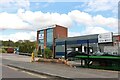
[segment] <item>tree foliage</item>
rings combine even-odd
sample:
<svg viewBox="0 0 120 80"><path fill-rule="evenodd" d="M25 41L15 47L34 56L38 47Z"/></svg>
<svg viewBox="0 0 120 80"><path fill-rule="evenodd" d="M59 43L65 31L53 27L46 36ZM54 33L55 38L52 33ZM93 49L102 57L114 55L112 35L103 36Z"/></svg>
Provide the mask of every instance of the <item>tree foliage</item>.
<svg viewBox="0 0 120 80"><path fill-rule="evenodd" d="M9 40L7 41L2 41L2 46L7 46L14 47L15 46L13 41Z"/></svg>
<svg viewBox="0 0 120 80"><path fill-rule="evenodd" d="M52 51L48 48L43 49L46 51L44 51L45 57L46 58L51 58L52 56Z"/></svg>
<svg viewBox="0 0 120 80"><path fill-rule="evenodd" d="M2 41L2 46L9 47L18 47L19 48L19 52L26 53L32 53L36 47L36 42L34 42L36 41L32 42L28 40L20 40L16 42L10 41L11 40L7 41Z"/></svg>

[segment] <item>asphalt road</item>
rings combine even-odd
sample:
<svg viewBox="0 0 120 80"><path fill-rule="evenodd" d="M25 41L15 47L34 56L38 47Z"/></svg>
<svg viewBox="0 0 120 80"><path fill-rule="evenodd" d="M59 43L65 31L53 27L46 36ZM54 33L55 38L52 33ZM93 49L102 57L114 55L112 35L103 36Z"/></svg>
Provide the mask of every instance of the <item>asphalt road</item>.
<svg viewBox="0 0 120 80"><path fill-rule="evenodd" d="M2 78L43 78L34 74L23 71L16 69L11 67L5 66L2 65Z"/></svg>
<svg viewBox="0 0 120 80"><path fill-rule="evenodd" d="M31 57L30 56L26 56L14 54L10 54L9 52L9 54L5 53L1 55L0 56L2 56L2 59L5 59L15 61L28 62L30 62Z"/></svg>
<svg viewBox="0 0 120 80"><path fill-rule="evenodd" d="M46 76L42 76L37 74L32 73L22 70L16 68L10 67L6 65L3 64L1 65L0 66L2 69L2 78L48 78Z"/></svg>
<svg viewBox="0 0 120 80"><path fill-rule="evenodd" d="M30 79L35 78L48 78L45 76L36 74L25 71L15 68L7 66L7 64L16 60L17 61L25 61L23 60L29 61L30 57L17 55L9 54L4 54L1 56L0 54L0 74L1 72L0 76L2 76L2 78L32 78ZM8 61L9 60L11 61Z"/></svg>
<svg viewBox="0 0 120 80"><path fill-rule="evenodd" d="M105 79L105 80L109 80L110 79L106 79L107 78L117 78L118 76L118 72L114 71L98 70L91 69L77 68L73 68L60 64L44 63L39 63L41 64L35 63L30 63L30 57L26 56L17 55L13 54L3 54L2 58L3 56L2 61L3 65L12 64L13 62L15 66L21 66L25 68L27 68L38 71L43 72L54 74L67 77L72 78L93 78L91 79L95 78L106 78ZM25 74L26 75L25 77L29 78L30 77L32 76L32 78L37 77L35 78L41 77L45 77L40 75L38 76L37 74L33 74L33 72L31 76L31 73L25 72L26 71L17 70L13 68L5 66L4 65L2 71L3 75L3 78L5 74L5 77L10 77L9 74L13 77L15 77L17 76L18 77L22 76L20 77L24 77L24 75L21 74ZM117 79L112 79L115 80ZM14 76L15 74L16 76ZM57 78L56 80L58 80ZM38 67L39 66L41 67ZM12 75L13 73L13 76ZM19 75L20 73L20 76Z"/></svg>

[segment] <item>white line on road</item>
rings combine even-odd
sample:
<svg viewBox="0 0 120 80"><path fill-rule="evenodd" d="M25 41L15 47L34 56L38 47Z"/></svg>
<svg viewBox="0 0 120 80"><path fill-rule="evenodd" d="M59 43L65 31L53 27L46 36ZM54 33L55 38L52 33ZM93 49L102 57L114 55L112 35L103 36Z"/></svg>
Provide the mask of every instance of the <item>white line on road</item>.
<svg viewBox="0 0 120 80"><path fill-rule="evenodd" d="M3 66L13 70L17 71L20 70L9 66L3 65L1 66Z"/></svg>
<svg viewBox="0 0 120 80"><path fill-rule="evenodd" d="M9 66L3 65L1 66L3 66L13 70L18 71L29 74L30 75L35 76L41 78L49 78L46 76L44 76L37 74L25 71L15 68Z"/></svg>
<svg viewBox="0 0 120 80"><path fill-rule="evenodd" d="M28 74L34 76L41 78L48 78L48 77L36 74L24 71L21 71Z"/></svg>

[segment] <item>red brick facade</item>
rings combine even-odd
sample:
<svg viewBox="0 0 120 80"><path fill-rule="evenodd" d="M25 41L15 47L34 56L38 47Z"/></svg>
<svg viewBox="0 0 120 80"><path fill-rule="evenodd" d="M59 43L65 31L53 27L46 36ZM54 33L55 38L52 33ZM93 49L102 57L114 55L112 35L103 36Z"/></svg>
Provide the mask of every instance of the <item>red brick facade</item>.
<svg viewBox="0 0 120 80"><path fill-rule="evenodd" d="M47 38L46 39L47 32L45 28L44 33L44 48L46 48L46 44Z"/></svg>
<svg viewBox="0 0 120 80"><path fill-rule="evenodd" d="M67 33L68 29L67 28L57 25L56 26L54 30L56 31L54 33L56 38L64 38L68 37L68 31Z"/></svg>
<svg viewBox="0 0 120 80"><path fill-rule="evenodd" d="M114 39L113 44L115 46L119 44L120 40L120 35L113 36Z"/></svg>

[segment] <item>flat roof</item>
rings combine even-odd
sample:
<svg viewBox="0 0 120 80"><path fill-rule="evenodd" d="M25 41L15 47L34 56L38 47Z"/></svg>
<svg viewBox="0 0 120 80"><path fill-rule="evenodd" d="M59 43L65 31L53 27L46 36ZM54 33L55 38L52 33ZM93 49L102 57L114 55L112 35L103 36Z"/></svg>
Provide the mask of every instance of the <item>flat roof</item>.
<svg viewBox="0 0 120 80"><path fill-rule="evenodd" d="M78 40L79 38L79 40L92 39L96 39L98 36L98 34L93 34L89 35L85 35L72 37L62 38L58 39L60 38L56 39L56 41L60 41L67 40L69 41L74 40Z"/></svg>
<svg viewBox="0 0 120 80"><path fill-rule="evenodd" d="M48 29L53 28L57 27L55 26L59 27L68 28L57 24L52 24L54 25L49 25L45 27L38 30L37 31Z"/></svg>
<svg viewBox="0 0 120 80"><path fill-rule="evenodd" d="M100 34L90 34L88 35L84 35L71 37L64 38L60 38L56 39L56 43L57 41L60 42L58 41L69 40L67 41L75 40L79 40L77 39L81 40L90 39L94 39L98 38L98 35ZM113 37L116 36L120 36L120 34L114 33L113 32Z"/></svg>

